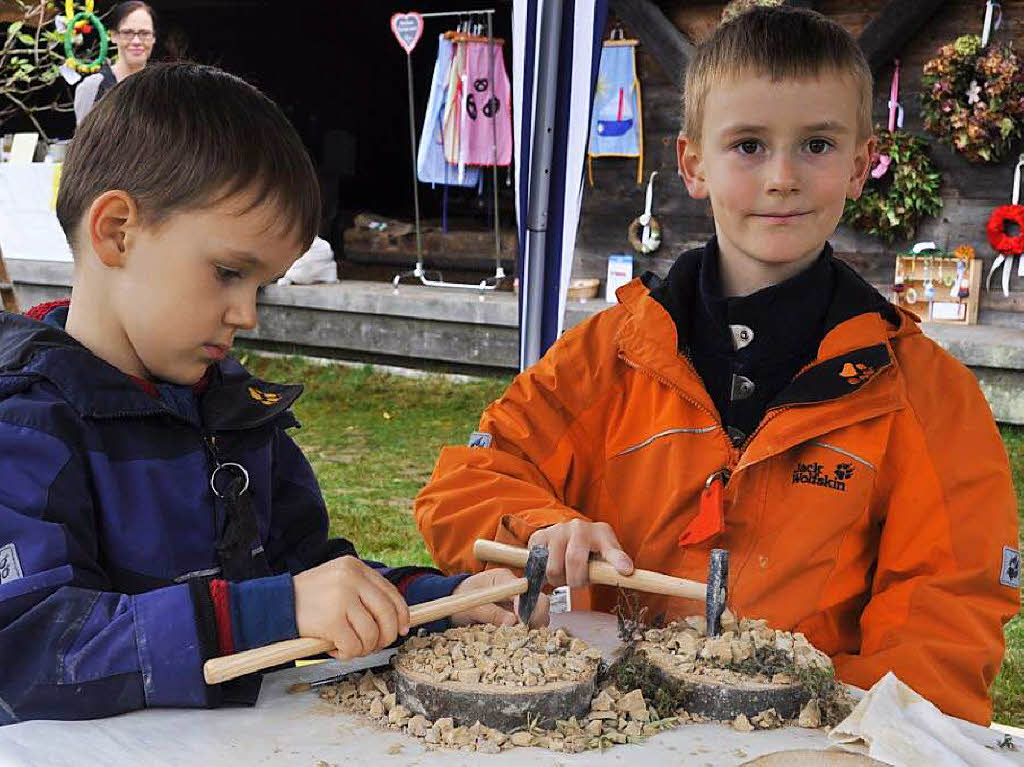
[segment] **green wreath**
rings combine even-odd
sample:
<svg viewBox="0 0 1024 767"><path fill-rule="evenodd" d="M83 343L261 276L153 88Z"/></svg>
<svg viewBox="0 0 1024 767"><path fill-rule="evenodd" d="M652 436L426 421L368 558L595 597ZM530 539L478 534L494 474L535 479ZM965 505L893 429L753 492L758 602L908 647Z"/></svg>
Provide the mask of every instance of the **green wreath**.
<svg viewBox="0 0 1024 767"><path fill-rule="evenodd" d="M1013 144L1024 133L1024 79L1019 60L1009 45L981 47L981 38L976 35L966 35L941 48L937 57L925 63L922 81L922 113L925 129L973 162L998 162L1008 155Z"/></svg>
<svg viewBox="0 0 1024 767"><path fill-rule="evenodd" d="M72 15L73 7L73 0L66 0L65 4L67 20L64 38L64 47L67 66L80 72L88 74L98 72L106 59L108 48L108 35L100 18L93 13L93 0L86 0L85 11ZM79 61L74 54L74 38L77 33L88 34L95 29L99 40L99 50L96 57L88 61Z"/></svg>
<svg viewBox="0 0 1024 767"><path fill-rule="evenodd" d="M758 7L772 7L782 5L783 0L733 0L725 6L722 12L721 21L723 24L731 21L743 14Z"/></svg>
<svg viewBox="0 0 1024 767"><path fill-rule="evenodd" d="M928 144L923 138L901 131L891 132L877 127L878 155L889 155L891 162L888 171L879 179L869 177L860 197L856 200L848 199L841 221L858 230L877 235L890 243L897 239L911 240L922 218L938 215L943 203L939 191L941 184L941 175L932 163L928 153Z"/></svg>

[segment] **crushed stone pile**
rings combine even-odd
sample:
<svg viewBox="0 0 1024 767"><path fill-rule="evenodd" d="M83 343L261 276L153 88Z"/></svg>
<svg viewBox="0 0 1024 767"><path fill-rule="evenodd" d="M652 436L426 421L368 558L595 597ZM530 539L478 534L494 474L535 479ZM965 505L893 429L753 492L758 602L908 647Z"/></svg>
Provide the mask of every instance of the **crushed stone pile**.
<svg viewBox="0 0 1024 767"><path fill-rule="evenodd" d="M679 708L671 715L662 717L640 689L621 690L607 677L598 684L586 717L556 721L554 728L545 729L530 721L508 732L475 723L460 722L449 716L433 721L412 713L397 701L393 670L358 672L320 690L321 699L345 711L368 718L374 724L422 740L427 746L495 754L516 747L540 746L557 752L574 753L628 743L637 743L655 733L689 723L709 721ZM425 675L439 682L465 682L504 688L527 688L568 681L578 681L602 669L600 651L559 629L475 625L450 629L440 634L410 637L395 656L392 664ZM703 617L692 617L666 626L639 631L633 637L635 648L667 658L680 670L726 679L730 676L784 684L798 681L797 671L805 669L828 675L833 668L830 659L797 634L769 629L765 621L745 620L724 625L721 637L707 638ZM828 701L813 696L792 724L813 729L825 725ZM786 724L773 708L750 719L741 715L728 724L741 731L776 728Z"/></svg>

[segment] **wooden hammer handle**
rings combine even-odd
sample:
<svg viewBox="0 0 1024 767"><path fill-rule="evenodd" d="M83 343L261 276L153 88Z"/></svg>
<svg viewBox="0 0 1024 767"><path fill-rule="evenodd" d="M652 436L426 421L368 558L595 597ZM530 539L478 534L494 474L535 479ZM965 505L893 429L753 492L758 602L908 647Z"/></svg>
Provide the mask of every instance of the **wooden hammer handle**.
<svg viewBox="0 0 1024 767"><path fill-rule="evenodd" d="M601 559L591 559L589 566L589 579L592 583L626 588L641 591L702 601L706 601L707 589L706 584L686 579L679 578L648 570L635 569L632 575L626 576L620 574L612 565ZM474 553L477 559L483 562L492 562L520 568L525 567L528 555L527 549L487 540L479 539L474 543Z"/></svg>
<svg viewBox="0 0 1024 767"><path fill-rule="evenodd" d="M208 660L204 665L204 677L207 684L218 684L252 672L333 650L335 646L333 642L321 638L301 637ZM442 598L410 607L410 627L416 627L482 605L504 601L529 590L527 578L521 578L507 583Z"/></svg>

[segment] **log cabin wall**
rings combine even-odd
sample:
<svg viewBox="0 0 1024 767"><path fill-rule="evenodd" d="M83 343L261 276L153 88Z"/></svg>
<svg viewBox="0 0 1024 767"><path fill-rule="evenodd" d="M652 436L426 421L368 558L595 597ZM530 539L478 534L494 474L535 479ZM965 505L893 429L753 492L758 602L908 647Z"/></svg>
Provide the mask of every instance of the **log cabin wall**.
<svg viewBox="0 0 1024 767"><path fill-rule="evenodd" d="M636 185L635 159L599 158L593 161L594 187L585 182L573 277L605 277L607 256L616 252L633 254L635 276L648 269L664 275L678 253L703 242L714 232L709 203L690 198L676 172L675 142L680 122L680 90L664 72L640 34L623 21L626 34L642 38L636 57L642 97L645 154L644 179L656 169L654 212L662 227L662 247L652 256L638 255L631 250L625 232L630 221L644 210L645 185ZM937 7L919 30L901 47L901 102L905 109L904 129L929 139L932 159L943 176L943 210L937 218L926 220L918 229L914 241L932 240L943 249L969 242L984 261L985 276L995 255L988 244L984 227L993 208L1010 202L1013 172L1021 144L1003 164L971 163L922 130L919 95L923 65L945 44L963 34L981 34L985 3L980 0L895 0L900 4L912 2ZM912 243L898 241L888 246L883 240L841 227L831 241L837 253L854 266L870 282L883 289L892 282L895 253L907 251ZM686 40L699 44L718 23L724 4L664 0L657 5ZM1024 280L1016 276L1016 260L1009 299L999 289L1000 272L993 277L993 291L984 291L978 323L1024 329ZM857 38L894 0L819 0L812 6L845 27ZM1024 0L1003 0L1003 27L992 34L992 44L1011 40L1018 55L1024 56ZM892 66L886 63L875 72L874 116L876 124L886 125ZM646 0L611 0L609 27L617 20L616 8L622 17Z"/></svg>

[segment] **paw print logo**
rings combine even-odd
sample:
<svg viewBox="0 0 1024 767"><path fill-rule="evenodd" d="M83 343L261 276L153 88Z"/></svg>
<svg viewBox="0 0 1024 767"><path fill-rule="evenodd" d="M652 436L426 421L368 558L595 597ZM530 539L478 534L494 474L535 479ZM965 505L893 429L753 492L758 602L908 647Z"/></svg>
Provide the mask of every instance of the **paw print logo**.
<svg viewBox="0 0 1024 767"><path fill-rule="evenodd" d="M1018 556L1013 556L1007 566L1006 574L1011 581L1016 581L1020 573L1020 561Z"/></svg>
<svg viewBox="0 0 1024 767"><path fill-rule="evenodd" d="M871 366L860 363L846 363L838 375L846 379L851 386L855 386L864 383L875 373L875 369Z"/></svg>
<svg viewBox="0 0 1024 767"><path fill-rule="evenodd" d="M854 473L854 468L853 464L847 463L841 463L836 466L834 473L836 479L844 481L850 479Z"/></svg>
<svg viewBox="0 0 1024 767"><path fill-rule="evenodd" d="M248 391L252 399L261 404L267 406L273 405L279 402L281 398L279 394L271 392L265 392L250 386Z"/></svg>

